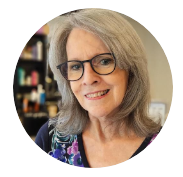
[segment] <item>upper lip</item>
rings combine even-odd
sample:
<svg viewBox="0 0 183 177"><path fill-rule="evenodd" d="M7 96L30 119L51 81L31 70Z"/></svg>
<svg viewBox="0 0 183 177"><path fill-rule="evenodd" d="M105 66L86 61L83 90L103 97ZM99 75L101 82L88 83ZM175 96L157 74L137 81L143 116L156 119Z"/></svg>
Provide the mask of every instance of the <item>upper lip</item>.
<svg viewBox="0 0 183 177"><path fill-rule="evenodd" d="M89 94L93 94L104 91L108 90L110 89L104 89L106 90L101 90L93 92L88 92L90 93L85 94L85 96Z"/></svg>

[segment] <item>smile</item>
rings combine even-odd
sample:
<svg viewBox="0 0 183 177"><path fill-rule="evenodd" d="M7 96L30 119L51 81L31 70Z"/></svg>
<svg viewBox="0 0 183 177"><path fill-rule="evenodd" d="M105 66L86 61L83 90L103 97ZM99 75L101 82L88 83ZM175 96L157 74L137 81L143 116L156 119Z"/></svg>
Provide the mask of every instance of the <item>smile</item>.
<svg viewBox="0 0 183 177"><path fill-rule="evenodd" d="M95 98L100 97L106 95L109 91L109 89L106 89L108 90L101 91L91 94L84 95L88 98Z"/></svg>

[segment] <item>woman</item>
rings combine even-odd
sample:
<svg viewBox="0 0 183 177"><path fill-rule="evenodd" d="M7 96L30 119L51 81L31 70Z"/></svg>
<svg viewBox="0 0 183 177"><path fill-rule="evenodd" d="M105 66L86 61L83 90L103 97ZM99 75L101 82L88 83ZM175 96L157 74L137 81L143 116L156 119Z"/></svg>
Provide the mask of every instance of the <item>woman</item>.
<svg viewBox="0 0 183 177"><path fill-rule="evenodd" d="M56 118L52 119L40 129L36 138L36 142L41 148L52 156L63 162L73 165L85 167L104 167L114 165L120 163L129 159L137 154L150 144L160 130L160 124L155 123L148 116L148 106L150 98L149 82L146 57L143 46L137 34L128 22L118 13L112 11L99 9L85 9L77 12L69 13L59 17L50 42L49 61L52 70L57 81L59 90L62 96L60 108Z"/></svg>

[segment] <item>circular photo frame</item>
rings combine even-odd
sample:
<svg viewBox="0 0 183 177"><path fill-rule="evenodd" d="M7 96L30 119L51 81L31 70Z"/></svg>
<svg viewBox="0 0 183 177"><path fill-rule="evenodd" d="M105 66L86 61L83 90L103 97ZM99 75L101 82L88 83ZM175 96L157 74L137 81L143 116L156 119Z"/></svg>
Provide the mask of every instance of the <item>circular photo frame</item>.
<svg viewBox="0 0 183 177"><path fill-rule="evenodd" d="M171 72L169 64L165 54L159 43L149 31L136 21L129 17L114 11L103 9L96 9L81 9L66 13L59 16L50 21L38 30L29 40L22 51L16 67L14 79L14 97L17 113L27 133L41 149L51 156L60 161L75 166L93 168L106 167L118 164L130 159L138 154L151 144L160 132L167 118L170 109L173 89Z"/></svg>

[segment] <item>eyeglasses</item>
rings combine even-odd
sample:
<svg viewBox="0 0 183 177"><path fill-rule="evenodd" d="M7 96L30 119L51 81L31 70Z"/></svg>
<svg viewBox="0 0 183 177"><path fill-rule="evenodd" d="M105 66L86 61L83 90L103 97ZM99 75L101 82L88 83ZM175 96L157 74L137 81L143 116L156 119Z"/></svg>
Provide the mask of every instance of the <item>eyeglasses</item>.
<svg viewBox="0 0 183 177"><path fill-rule="evenodd" d="M115 70L116 64L116 60L113 54L109 53L103 53L98 55L97 55L91 59L82 61L74 60L65 62L57 66L57 69L59 69L64 78L69 81L76 81L80 79L83 76L84 72L84 63L89 62L94 72L95 72L100 75L106 75L110 74Z"/></svg>

